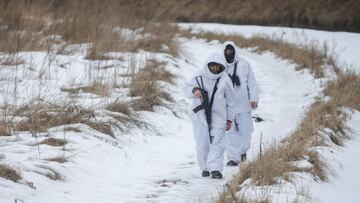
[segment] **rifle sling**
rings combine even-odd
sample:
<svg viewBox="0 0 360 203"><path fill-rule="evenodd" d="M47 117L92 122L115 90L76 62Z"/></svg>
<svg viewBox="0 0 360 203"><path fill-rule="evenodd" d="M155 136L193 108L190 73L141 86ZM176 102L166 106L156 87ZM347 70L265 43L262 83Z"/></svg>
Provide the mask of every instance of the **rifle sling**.
<svg viewBox="0 0 360 203"><path fill-rule="evenodd" d="M232 76L229 74L228 74L232 81L233 85L235 84L234 78L236 77L237 71L237 66L238 62L236 62L234 66L234 70Z"/></svg>
<svg viewBox="0 0 360 203"><path fill-rule="evenodd" d="M212 107L214 100L215 94L218 88L217 89L218 82L219 84L220 76L219 79L218 77L214 86L210 102L210 109L212 109Z"/></svg>

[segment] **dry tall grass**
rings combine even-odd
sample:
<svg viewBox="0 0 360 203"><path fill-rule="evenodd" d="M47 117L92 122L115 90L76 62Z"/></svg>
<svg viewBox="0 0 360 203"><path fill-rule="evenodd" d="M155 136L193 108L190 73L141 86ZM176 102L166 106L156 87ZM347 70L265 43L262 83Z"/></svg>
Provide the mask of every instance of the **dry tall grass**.
<svg viewBox="0 0 360 203"><path fill-rule="evenodd" d="M132 107L136 110L143 110L152 111L154 106L162 104L164 99L172 102L172 99L168 93L162 90L159 85L158 81L163 80L163 81L172 82L174 76L163 67L164 64L158 62L154 59L146 61L145 67L138 70L132 77L130 88L130 96L135 97L141 97L135 100Z"/></svg>
<svg viewBox="0 0 360 203"><path fill-rule="evenodd" d="M143 19L151 19L160 20L164 19L181 22L213 22L233 24L260 25L270 25L294 27L301 27L332 30L342 30L360 32L360 15L358 11L360 4L359 0L305 0L301 1L293 0L271 0L267 1L259 0L242 0L240 1L226 0L219 1L215 0L209 0L205 1L199 0L184 0L180 1L170 0L139 0L135 1L127 0L122 0L125 7L135 13Z"/></svg>
<svg viewBox="0 0 360 203"><path fill-rule="evenodd" d="M337 79L333 81L330 81L325 90L325 94L329 96L332 96L337 104L339 104L353 108L357 110L360 110L360 78L359 74L351 71L346 71L348 72L340 72Z"/></svg>
<svg viewBox="0 0 360 203"><path fill-rule="evenodd" d="M9 166L4 164L0 164L0 177L11 180L15 182L19 181L20 179L21 181L21 176L17 171L13 169Z"/></svg>
<svg viewBox="0 0 360 203"><path fill-rule="evenodd" d="M220 42L231 41L235 42L236 45L242 48L254 48L258 52L268 51L269 50L278 56L284 59L287 59L294 62L296 65L297 70L305 69L309 69L313 73L316 78L324 77L324 65L329 64L333 65L334 59L326 51L320 50L324 47L329 46L325 44L320 48L318 43L312 42L307 44L303 46L298 46L285 41L284 40L267 36L262 36L260 35L247 38L240 35L230 35L218 34L210 32L204 32L197 34L192 34L188 31L183 32L183 36L190 37L194 36L200 38L210 40L218 39Z"/></svg>
<svg viewBox="0 0 360 203"><path fill-rule="evenodd" d="M246 180L250 178L252 184L257 185L270 185L277 184L280 178L291 182L291 172L304 172L312 174L315 180L327 181L328 177L328 170L327 165L313 148L317 146L330 146L328 140L337 145L343 145L344 140L349 138L346 134L347 129L344 123L347 119L348 115L340 109L343 107L350 107L359 110L360 105L360 75L353 72L345 72L334 64L335 59L327 54L325 50L315 48L313 44L299 48L291 44L284 42L267 38L255 37L248 39L236 36L230 36L216 35L209 33L204 33L197 36L213 39L219 39L220 41L231 40L243 47L256 47L256 51L261 51L270 50L282 58L288 59L300 64L300 68L309 68L315 77L324 77L324 65L335 65L333 68L338 75L337 79L328 83L324 91L325 95L329 96L331 99L326 101L318 99L309 109L304 118L292 135L285 139L279 144L272 145L263 154L253 161L249 162L241 168L238 174L219 196L216 202L248 202L248 200L233 194L241 190L240 185ZM302 160L308 162L313 166L310 168L302 168L291 163ZM327 133L323 134L323 129L331 129Z"/></svg>
<svg viewBox="0 0 360 203"><path fill-rule="evenodd" d="M9 60L3 61L5 63L14 65L16 53L27 50L44 50L48 51L52 50L53 45L61 45L58 51L63 53L67 45L81 43L91 43L91 47L88 51L87 59L92 60L105 60L110 59L103 54L112 51L122 51L135 52L141 49L150 52L161 52L170 54L176 56L179 51L179 45L175 38L179 30L178 26L166 22L158 23L138 18L138 13L136 13L126 7L127 3L116 0L94 0L90 1L84 0L75 1L67 0L34 0L30 1L24 0L5 0L0 3L0 51L10 54ZM153 103L160 104L160 98L165 98L169 99L169 95L159 88L157 82L146 76L149 72L147 68L146 71L138 71L133 77L131 84L135 85L131 91L131 95L141 96L141 100L135 100L134 109L152 109ZM103 97L109 96L110 92L110 86L101 82L93 81L94 82L84 87L62 88L63 91L67 91L72 94L76 94L81 91L96 94ZM19 130L29 129L28 125L35 126L33 120L40 120L29 117L25 124L21 123L17 126ZM161 77L164 80L170 80L173 76L161 68L161 70L149 71L162 75L155 78ZM141 82L145 77L149 78ZM151 95L153 90L155 96ZM36 129L41 131L45 129ZM155 75L151 72L151 76ZM48 117L45 122L50 119Z"/></svg>
<svg viewBox="0 0 360 203"><path fill-rule="evenodd" d="M64 154L60 154L62 155L58 155L47 159L46 160L54 162L63 163L64 163L68 161Z"/></svg>
<svg viewBox="0 0 360 203"><path fill-rule="evenodd" d="M44 144L52 146L63 146L67 144L68 143L67 141L63 139L52 138L48 138L44 140L37 144Z"/></svg>
<svg viewBox="0 0 360 203"><path fill-rule="evenodd" d="M10 136L11 134L11 127L9 122L7 121L1 120L0 123L0 136Z"/></svg>
<svg viewBox="0 0 360 203"><path fill-rule="evenodd" d="M116 101L112 103L107 106L106 109L110 111L123 113L124 115L131 116L131 111L129 107L131 106L127 103L119 102L120 101Z"/></svg>
<svg viewBox="0 0 360 203"><path fill-rule="evenodd" d="M110 95L110 86L105 84L101 82L96 82L96 81L92 84L87 86L68 88L61 88L62 91L68 92L71 94L77 94L81 92L87 93L91 93L102 97L106 97Z"/></svg>
<svg viewBox="0 0 360 203"><path fill-rule="evenodd" d="M166 23L151 23L147 20L139 19L138 15L127 9L121 1L113 0L94 0L90 1L84 0L73 1L65 0L35 0L31 1L23 0L4 0L0 5L0 51L8 53L16 53L20 51L31 50L49 50L53 44L60 44L66 47L66 44L73 44L91 42L92 46L88 53L87 58L91 60L101 60L108 59L103 54L110 51L136 51L140 49L156 52L164 52L176 55L178 47L174 37L178 30L177 26ZM139 33L134 31L142 28ZM122 31L128 32L122 35ZM54 37L55 35L60 36L60 38Z"/></svg>
<svg viewBox="0 0 360 203"><path fill-rule="evenodd" d="M35 103L31 103L19 108L15 111L15 116L22 118L20 122L16 123L15 130L20 131L42 132L46 132L49 128L61 125L69 124L82 123L87 123L90 119L94 117L93 111L82 108L77 106L69 105L60 106L60 105L49 104Z"/></svg>

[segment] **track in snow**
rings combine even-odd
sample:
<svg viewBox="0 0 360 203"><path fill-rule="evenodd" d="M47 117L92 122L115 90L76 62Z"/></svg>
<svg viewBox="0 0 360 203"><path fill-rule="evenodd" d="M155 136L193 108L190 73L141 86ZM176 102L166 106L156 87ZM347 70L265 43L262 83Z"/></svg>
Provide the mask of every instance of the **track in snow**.
<svg viewBox="0 0 360 203"><path fill-rule="evenodd" d="M56 168L58 172L67 178L63 181L51 182L46 178L29 171L22 172L25 179L33 181L38 189L34 190L25 185L10 183L1 187L0 196L4 201L14 201L15 198L26 203L31 202L101 202L105 203L118 202L207 202L214 199L222 189L223 185L237 172L237 168L231 168L225 167L224 174L225 180L214 180L200 176L200 171L196 162L195 149L190 120L185 116L177 117L168 109L160 107L156 112L144 112L142 116L151 123L161 129L162 135L146 134L136 129L131 136L118 136L118 146L101 141L97 137L89 136L92 132L77 133L66 137L73 147L74 155L70 158L70 162ZM240 55L249 61L260 86L260 102L259 107L254 113L266 120L260 123L255 123L252 146L249 156L250 160L258 154L260 135L262 133L264 147L275 140L279 140L289 134L297 125L306 109L311 103L320 90L318 80L314 80L308 72L296 72L293 65L285 61L278 59L270 53L256 54L246 50L240 50ZM177 103L175 107L180 113L185 111L190 101L184 97L181 87L185 79L203 67L203 62L210 53L216 51L221 51L221 44L215 41L207 43L203 40L196 40L180 39L184 52L176 62L179 67L177 74L181 74L176 87L168 87ZM25 136L22 139L32 139Z"/></svg>

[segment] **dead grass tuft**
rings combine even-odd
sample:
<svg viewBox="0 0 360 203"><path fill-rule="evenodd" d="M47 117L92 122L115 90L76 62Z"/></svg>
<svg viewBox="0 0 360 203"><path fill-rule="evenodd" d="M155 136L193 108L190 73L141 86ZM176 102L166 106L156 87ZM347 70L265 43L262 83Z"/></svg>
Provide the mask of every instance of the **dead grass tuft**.
<svg viewBox="0 0 360 203"><path fill-rule="evenodd" d="M125 115L130 116L131 116L131 111L129 107L129 105L130 104L126 103L116 101L112 103L106 107L107 110L115 112L119 112Z"/></svg>
<svg viewBox="0 0 360 203"><path fill-rule="evenodd" d="M0 164L0 177L2 177L6 179L10 180L14 182L16 182L22 179L21 175L15 170L13 169L9 166L4 164Z"/></svg>
<svg viewBox="0 0 360 203"><path fill-rule="evenodd" d="M293 167L285 160L283 156L286 155L286 151L284 154L284 150L277 146L273 145L257 160L248 164L246 168L243 168L243 175L239 181L244 181L249 178L251 178L252 183L257 186L264 185L273 185L279 183L277 179L282 178L286 180L290 179L287 174L293 170Z"/></svg>
<svg viewBox="0 0 360 203"><path fill-rule="evenodd" d="M16 66L20 65L24 63L24 61L20 59L17 59L13 56L10 56L6 57L0 60L0 65L9 66Z"/></svg>
<svg viewBox="0 0 360 203"><path fill-rule="evenodd" d="M308 171L309 172L322 181L328 181L328 167L326 163L322 160L321 159L319 154L315 151L307 151L306 155L310 158L309 159L308 161L313 165L313 168Z"/></svg>
<svg viewBox="0 0 360 203"><path fill-rule="evenodd" d="M147 63L143 69L139 69L132 78L130 86L130 96L135 97L141 97L134 101L132 105L135 110L143 110L152 111L154 106L160 105L163 103L163 99L170 101L172 101L172 99L168 93L162 90L158 83L159 80L168 81L172 81L175 76L170 73L164 68L163 68L161 63L159 63L154 60L148 60Z"/></svg>
<svg viewBox="0 0 360 203"><path fill-rule="evenodd" d="M67 131L80 132L82 131L78 128L76 127L67 127L63 130Z"/></svg>
<svg viewBox="0 0 360 203"><path fill-rule="evenodd" d="M54 162L63 163L64 163L68 161L64 154L60 155L59 155L46 159L46 160Z"/></svg>
<svg viewBox="0 0 360 203"><path fill-rule="evenodd" d="M327 128L333 131L329 134L330 138L334 143L334 144L342 146L342 140L347 138L345 131L346 131L343 120L346 115L339 109L341 107L333 100L327 101L329 102L319 101L315 102L310 108L303 120L292 136L285 140L291 144L289 145L294 145L297 143L303 143L307 146L326 146L327 144L324 139L319 133L322 129Z"/></svg>
<svg viewBox="0 0 360 203"><path fill-rule="evenodd" d="M92 85L80 87L68 88L61 88L62 91L68 92L71 94L77 94L81 92L90 93L101 96L101 97L105 97L110 95L110 87L100 82L94 82Z"/></svg>
<svg viewBox="0 0 360 203"><path fill-rule="evenodd" d="M338 74L338 78L334 81L330 81L325 90L325 94L334 98L335 102L340 105L350 107L360 111L360 75L353 72L349 71L344 73L342 72Z"/></svg>
<svg viewBox="0 0 360 203"><path fill-rule="evenodd" d="M111 123L101 122L90 122L92 123L88 123L88 127L89 126L95 130L105 134L108 135L109 135L114 138L115 138L115 135L112 129L112 125Z"/></svg>
<svg viewBox="0 0 360 203"><path fill-rule="evenodd" d="M76 106L66 105L62 106L50 104L31 103L21 107L15 111L15 116L22 117L22 120L15 125L15 130L20 131L42 132L46 132L49 128L53 127L67 124L86 123L94 116L93 110L89 110Z"/></svg>
<svg viewBox="0 0 360 203"><path fill-rule="evenodd" d="M52 138L48 138L39 143L37 144L44 144L57 147L58 146L63 146L67 144L69 142L63 139Z"/></svg>
<svg viewBox="0 0 360 203"><path fill-rule="evenodd" d="M143 34L145 34L143 35L150 34L149 36L142 39L138 40L137 45L138 49L143 49L147 51L154 52L163 52L171 54L173 56L177 56L180 51L180 47L178 42L176 41L175 37L180 31L179 27L175 24L165 23L147 23L144 25Z"/></svg>
<svg viewBox="0 0 360 203"><path fill-rule="evenodd" d="M9 122L0 120L0 136L10 136L12 135L11 130L11 126Z"/></svg>
<svg viewBox="0 0 360 203"><path fill-rule="evenodd" d="M51 172L53 173L49 173L45 176L52 180L56 181L60 181L63 180L62 176L58 173L54 171Z"/></svg>

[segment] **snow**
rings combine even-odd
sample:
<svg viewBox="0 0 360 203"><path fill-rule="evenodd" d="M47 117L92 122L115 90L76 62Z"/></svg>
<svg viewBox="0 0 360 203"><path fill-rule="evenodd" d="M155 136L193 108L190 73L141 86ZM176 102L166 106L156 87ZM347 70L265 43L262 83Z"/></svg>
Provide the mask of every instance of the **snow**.
<svg viewBox="0 0 360 203"><path fill-rule="evenodd" d="M40 145L40 150L35 147L36 140L26 134L16 135L20 141L14 142L4 139L6 144L2 145L1 149L5 154L5 160L20 169L25 180L33 182L36 190L7 181L1 184L2 188L0 195L6 200L11 201L16 198L25 202L44 202L50 198L53 202L77 202L81 201L92 202L170 202L190 202L196 200L207 202L215 198L225 183L237 172L237 168L225 168L225 180L213 180L202 178L196 162L191 123L186 113L187 107L190 101L186 99L181 90L181 86L184 80L202 67L207 55L214 51L220 51L222 45L218 42L213 42L209 44L202 40L193 40L181 39L184 52L179 59L174 59L180 70L172 70L179 75L177 85L168 87L176 101L175 111L180 113L181 117L175 117L171 110L163 107L158 107L155 113L149 112L142 112L141 119L156 127L158 133L148 131L134 130L128 135L118 135L116 140L112 140L108 137L81 125L77 126L82 132L78 133L66 132L66 134L55 128L50 131L50 136L61 138L65 136L70 143L66 146L66 150ZM280 60L270 53L256 54L248 50L241 50L240 54L250 62L259 82L261 91L261 98L260 107L254 113L266 120L261 123L256 123L256 129L254 133L252 150L249 155L250 160L257 155L260 139L260 135L263 134L263 145L286 136L295 128L306 108L321 89L319 80L314 80L308 72L294 72L294 66L287 61ZM86 70L80 68L82 59L74 58L75 62L67 61L73 67L71 75L75 77L82 75ZM62 164L50 162L42 159L62 154L70 160ZM55 182L39 174L59 173L64 180ZM68 76L63 75L58 82L57 87L66 85L60 81ZM39 53L37 57L39 61L46 57ZM45 139L45 135L40 135L39 141ZM295 93L292 89L299 89ZM289 84L288 79L294 82Z"/></svg>
<svg viewBox="0 0 360 203"><path fill-rule="evenodd" d="M358 194L360 190L360 163L359 159L360 151L360 112L355 110L347 124L349 126L352 132L348 132L352 140L346 142L344 148L335 151L333 156L326 155L328 162L330 166L335 172L335 176L330 179L329 183L324 183L312 185L312 191L313 195L317 198L318 202L324 202L328 203L343 202L355 203L360 202L360 195Z"/></svg>
<svg viewBox="0 0 360 203"><path fill-rule="evenodd" d="M330 53L334 52L337 57L338 62L343 67L357 70L355 71L360 72L360 48L360 35L356 33L344 32L335 32L307 29L283 27L240 25L230 25L214 23L183 23L179 25L183 28L192 28L196 32L205 31L228 34L241 35L246 37L250 37L256 35L262 35L271 36L291 42L300 45L310 42L317 42L321 48L325 42L327 43Z"/></svg>
<svg viewBox="0 0 360 203"><path fill-rule="evenodd" d="M190 101L184 96L181 87L186 79L203 67L203 62L210 53L221 49L221 44L217 41L206 42L205 40L179 38L183 51L177 59L165 54L156 54L156 58L167 62L166 68L178 77L175 84L161 84L170 93L176 102L166 103L166 107L157 107L155 112L140 112L139 119L147 122L148 129L135 128L128 132L116 131L116 139L96 131L83 124L76 124L51 128L48 133L39 134L37 139L26 131L10 137L0 137L0 162L8 164L21 172L24 179L21 183L16 183L0 178L0 202L85 202L210 202L222 191L223 187L237 172L238 168L224 167L224 180L214 180L202 177L196 162L195 149L191 123L187 113ZM324 79L314 79L308 71L295 71L295 65L268 52L260 54L247 49L240 49L240 55L250 62L260 87L260 99L259 108L252 113L265 120L255 124L252 143L248 158L253 160L259 152L260 144L264 147L289 135L297 126L307 108L321 92ZM18 77L22 79L19 86L20 103L26 103L34 92L40 92L43 97L51 101L66 99L68 94L60 91L60 87L82 86L91 82L91 67L112 67L92 72L111 81L115 79L113 72L119 75L128 73L129 60L134 57L140 64L155 54L143 52L137 54L127 53L110 53L108 55L123 59L119 61L91 62L84 59L87 44L72 47L72 55L55 55L49 69L44 68L49 58L45 53L39 52L23 53L18 56L26 62L18 67L20 71ZM336 161L341 160L343 170L330 184L322 183L312 187L316 196L324 202L328 202L342 186L338 198L346 198L350 202L358 202L354 195L358 189L360 180L350 184L359 170L358 151L360 142L358 138L348 142L344 151L336 155ZM338 44L346 47L345 51L339 54L342 60L351 61L358 59L354 56L360 52L356 48L360 40L360 35L348 33L336 33L320 31L251 26L238 26L214 24L198 24L192 25L202 29L221 31L228 33L235 32L248 36L265 31L270 35L284 29L287 37L291 41L291 30L295 30L320 40L336 40ZM85 107L98 107L119 98L124 101L130 100L125 89L115 89L107 99L83 93L73 101ZM1 104L11 102L12 94L5 94L7 89L13 89L13 72L10 67L3 67L0 72L8 80L1 80ZM49 137L64 138L70 142L64 148L35 144ZM283 188L290 192L306 190L300 186L283 183L284 187L270 189L284 194ZM45 72L46 84L43 89L36 79L43 67ZM278 195L277 203L295 199L296 194ZM69 162L59 163L45 160L56 156L65 156ZM356 112L349 124L356 129L360 115ZM97 119L109 119L105 111L96 110ZM78 127L82 132L62 131L66 127ZM62 180L52 180L45 176L59 174ZM268 190L262 188L253 188L249 193ZM307 167L308 162L293 163ZM312 178L305 175L302 178L311 182ZM118 78L115 82L120 84L124 78ZM36 189L31 188L26 181L31 182ZM30 66L34 67L33 71L25 69Z"/></svg>

